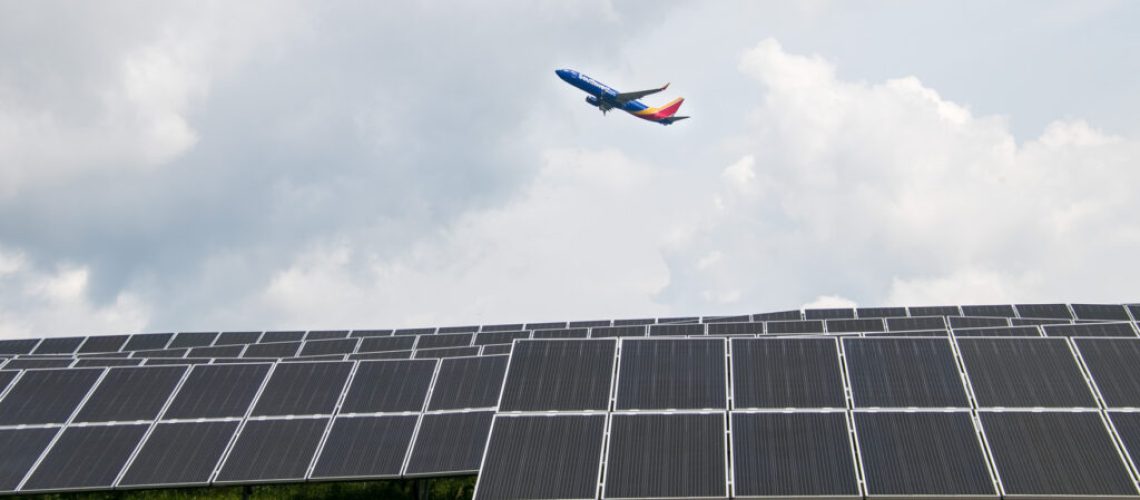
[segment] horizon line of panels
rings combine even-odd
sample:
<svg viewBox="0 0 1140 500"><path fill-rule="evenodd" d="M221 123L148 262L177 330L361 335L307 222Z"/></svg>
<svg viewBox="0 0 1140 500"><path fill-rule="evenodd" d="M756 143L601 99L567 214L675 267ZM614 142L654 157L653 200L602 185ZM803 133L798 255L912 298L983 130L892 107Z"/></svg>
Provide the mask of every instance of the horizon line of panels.
<svg viewBox="0 0 1140 500"><path fill-rule="evenodd" d="M718 339L627 339L608 341L519 342L513 354L475 495L482 498L543 497L556 498L724 497L730 489L724 475L733 473L732 492L736 496L1077 495L1136 495L1134 468L1115 443L1136 443L1132 421L1108 426L1107 414L1140 415L1134 407L1101 411L1097 399L1103 397L1108 406L1134 404L1140 391L1140 341L1127 339L1072 339L1101 387L1095 393L1067 339L957 339L960 355L945 339L807 339L731 339L731 368L722 349L729 343ZM865 474L836 463L848 449ZM725 435L730 428L733 465L722 465ZM726 376L734 380L732 405L720 384ZM955 361L960 358L976 386L971 390ZM977 423L970 417L976 396L980 414ZM738 440L762 445L737 447ZM994 474L986 456L997 466Z"/></svg>
<svg viewBox="0 0 1140 500"><path fill-rule="evenodd" d="M860 320L900 320L924 317L950 318L952 328L957 320L965 322L974 317L988 317L991 321L971 326L1013 326L1082 321L1102 321L1134 322L1140 314L1140 304L1019 304L1005 305L859 308L855 309L813 309L735 316L692 317L502 324L477 326L354 330L189 332L79 337L52 337L0 341L0 354L78 354L226 346L249 344L413 335L468 334L590 328L613 328L647 326L715 325L726 323L755 323L776 322L778 327L789 331L772 333L803 333L816 328L811 321L837 320L836 325L849 331L883 331L896 328L875 328L873 322L864 323L871 328L860 330ZM803 321L810 322L802 326L794 323ZM907 329L935 329L940 327L929 327ZM756 333L769 333L765 330Z"/></svg>
<svg viewBox="0 0 1140 500"><path fill-rule="evenodd" d="M82 352L86 343L103 338L91 337L81 345L82 337L40 340L38 345L22 341L0 341L0 356L57 356L104 357L112 354L133 357L176 357L199 358L232 357L276 358L325 356L411 350L477 348L492 345L506 345L517 339L542 338L599 338L653 336L704 336L835 334L879 334L938 335L950 329L959 335L1028 336L1069 336L1137 336L1136 325L1130 322L1104 322L1067 324L1034 321L1030 324L1013 324L1009 318L979 317L950 317L948 323L944 317L932 317L816 320L743 323L683 324L553 329L397 336L387 335L281 341L244 344L234 343L188 347L100 352ZM201 342L217 342L221 339L205 338ZM179 336L167 343L172 346ZM42 348L50 341L53 347ZM469 356L479 352L463 352Z"/></svg>
<svg viewBox="0 0 1140 500"><path fill-rule="evenodd" d="M476 474L506 367L506 355L436 360L398 360L347 362L271 363L89 369L39 370L0 373L0 447L6 455L0 463L0 492L65 491L87 489L188 486L241 483Z"/></svg>

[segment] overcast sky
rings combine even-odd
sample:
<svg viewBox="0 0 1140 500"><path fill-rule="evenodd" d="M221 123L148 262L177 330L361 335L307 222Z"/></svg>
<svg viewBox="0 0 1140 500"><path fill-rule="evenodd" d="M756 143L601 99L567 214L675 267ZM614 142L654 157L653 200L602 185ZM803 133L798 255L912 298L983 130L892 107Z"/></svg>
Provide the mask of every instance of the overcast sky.
<svg viewBox="0 0 1140 500"><path fill-rule="evenodd" d="M808 305L918 305L947 303L1137 301L1140 247L1140 2L802 2L518 1L334 2L0 2L0 338L185 330L349 328L764 312ZM672 84L666 93L645 99L652 106L682 95L688 120L666 128L615 112L603 116L553 73L563 67L577 69L624 91Z"/></svg>

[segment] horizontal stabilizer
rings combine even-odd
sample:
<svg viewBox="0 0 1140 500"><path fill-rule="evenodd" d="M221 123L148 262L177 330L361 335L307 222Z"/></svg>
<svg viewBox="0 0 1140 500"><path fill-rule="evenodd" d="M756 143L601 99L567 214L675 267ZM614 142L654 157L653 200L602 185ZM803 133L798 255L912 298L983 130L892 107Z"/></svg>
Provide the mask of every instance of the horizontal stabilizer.
<svg viewBox="0 0 1140 500"><path fill-rule="evenodd" d="M689 116L673 116L665 118L658 121L664 125L669 125L677 121L678 121L690 118Z"/></svg>

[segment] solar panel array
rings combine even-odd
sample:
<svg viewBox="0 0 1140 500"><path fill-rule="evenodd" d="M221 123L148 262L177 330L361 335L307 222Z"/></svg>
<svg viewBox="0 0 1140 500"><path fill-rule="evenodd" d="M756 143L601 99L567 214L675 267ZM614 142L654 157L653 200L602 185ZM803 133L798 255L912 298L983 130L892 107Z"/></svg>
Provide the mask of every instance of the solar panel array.
<svg viewBox="0 0 1140 500"><path fill-rule="evenodd" d="M1029 304L805 310L740 316L610 320L410 329L267 332L194 332L0 341L0 493L444 476L478 474L477 498L621 498L941 496L1140 496L1135 458L1140 461L1140 339L1136 305Z"/></svg>

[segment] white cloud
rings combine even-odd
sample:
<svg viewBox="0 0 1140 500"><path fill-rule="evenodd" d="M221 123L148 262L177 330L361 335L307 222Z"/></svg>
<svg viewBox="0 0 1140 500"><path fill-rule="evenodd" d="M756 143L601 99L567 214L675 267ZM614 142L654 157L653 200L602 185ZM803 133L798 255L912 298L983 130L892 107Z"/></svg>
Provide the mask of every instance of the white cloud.
<svg viewBox="0 0 1140 500"><path fill-rule="evenodd" d="M147 325L150 307L138 296L131 293L121 293L109 304L94 304L88 296L89 269L83 267L65 266L49 271L34 269L24 255L0 248L0 338L69 336L78 335L140 332Z"/></svg>
<svg viewBox="0 0 1140 500"><path fill-rule="evenodd" d="M834 295L821 295L810 302L806 303L801 306L802 309L815 309L838 308L853 308L857 307L856 302L840 296Z"/></svg>

